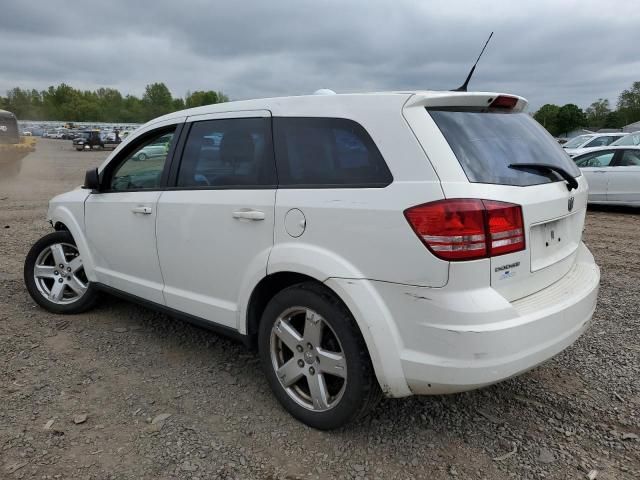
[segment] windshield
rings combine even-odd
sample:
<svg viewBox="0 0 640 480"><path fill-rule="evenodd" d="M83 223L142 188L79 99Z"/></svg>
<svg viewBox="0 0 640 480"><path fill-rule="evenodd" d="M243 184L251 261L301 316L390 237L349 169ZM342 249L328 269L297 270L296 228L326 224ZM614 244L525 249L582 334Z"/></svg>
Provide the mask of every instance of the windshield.
<svg viewBox="0 0 640 480"><path fill-rule="evenodd" d="M580 176L579 170L553 138L534 120L526 113L504 113L440 110L429 110L429 113L439 127L461 165L469 181L479 183L525 186L562 181L560 176L550 171L513 169L508 165L519 163L549 164L563 169L573 176Z"/></svg>
<svg viewBox="0 0 640 480"><path fill-rule="evenodd" d="M640 132L635 132L620 138L611 144L611 146L636 146L640 145Z"/></svg>
<svg viewBox="0 0 640 480"><path fill-rule="evenodd" d="M564 148L578 148L581 146L593 136L591 135L581 135L574 138L563 145Z"/></svg>

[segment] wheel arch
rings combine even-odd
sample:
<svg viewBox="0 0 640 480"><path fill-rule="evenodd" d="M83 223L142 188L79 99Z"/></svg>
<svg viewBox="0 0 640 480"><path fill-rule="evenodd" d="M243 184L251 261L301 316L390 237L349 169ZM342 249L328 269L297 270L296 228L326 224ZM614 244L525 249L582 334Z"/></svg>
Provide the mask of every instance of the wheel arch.
<svg viewBox="0 0 640 480"><path fill-rule="evenodd" d="M276 294L284 289L296 284L306 282L313 282L330 292L352 315L363 338L378 382L385 395L396 397L406 396L411 394L404 378L399 355L400 345L393 341L397 336L394 328L387 324L390 318L385 306L379 304L379 298L364 298L372 295L372 289L364 286L362 282L370 283L366 280L354 280L327 278L321 278L297 271L289 270L275 272L265 276L256 284L249 296L243 322L240 326L248 337L248 344L255 349L257 345L257 334L262 315L270 299ZM369 304L369 310L365 311L356 305L364 301ZM355 298L350 295L349 290L357 284ZM381 311L375 311L379 306Z"/></svg>
<svg viewBox="0 0 640 480"><path fill-rule="evenodd" d="M95 265L84 231L84 204L70 207L62 204L52 205L49 210L48 217L51 223L56 231L68 231L72 236L74 240L82 258L86 276L91 281L96 281L94 269Z"/></svg>

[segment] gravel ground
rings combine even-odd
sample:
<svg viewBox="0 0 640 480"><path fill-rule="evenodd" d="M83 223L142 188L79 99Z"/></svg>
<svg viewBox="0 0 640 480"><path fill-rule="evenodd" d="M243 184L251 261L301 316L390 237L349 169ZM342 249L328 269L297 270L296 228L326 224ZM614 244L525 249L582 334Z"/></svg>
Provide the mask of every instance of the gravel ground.
<svg viewBox="0 0 640 480"><path fill-rule="evenodd" d="M39 140L37 150L18 165L0 165L0 450L0 478L77 479L340 478L508 479L551 478L640 479L640 254L640 212L621 209L589 210L585 237L602 270L601 294L594 325L572 348L528 374L479 391L456 395L383 401L371 416L339 432L316 432L295 421L278 406L260 372L256 355L217 335L117 299L106 298L95 311L72 317L55 316L37 308L28 296L21 278L22 262L31 243L51 229L44 219L48 198L82 183L85 168L100 164L106 152L75 152L67 141Z"/></svg>

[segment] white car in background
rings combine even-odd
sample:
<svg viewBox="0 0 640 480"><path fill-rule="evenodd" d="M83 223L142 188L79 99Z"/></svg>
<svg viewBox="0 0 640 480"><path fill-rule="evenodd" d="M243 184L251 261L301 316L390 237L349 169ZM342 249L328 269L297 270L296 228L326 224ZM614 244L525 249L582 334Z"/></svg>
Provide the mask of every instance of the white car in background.
<svg viewBox="0 0 640 480"><path fill-rule="evenodd" d="M628 134L619 132L617 133L598 133L582 135L578 136L564 144L562 146L571 157L587 152L589 149L594 148L608 146Z"/></svg>
<svg viewBox="0 0 640 480"><path fill-rule="evenodd" d="M589 193L588 202L595 204L610 204L636 206L640 206L640 146L611 146L598 148L573 158L576 164L581 170L587 179L589 186Z"/></svg>
<svg viewBox="0 0 640 480"><path fill-rule="evenodd" d="M53 198L47 214L55 231L36 241L25 260L24 277L30 295L41 307L58 314L78 313L93 306L102 290L226 333L257 347L267 381L284 408L304 423L320 429L336 428L367 413L381 397L454 393L486 386L527 371L566 349L589 327L596 304L600 274L593 257L582 241L588 191L586 178L543 128L524 111L526 99L495 92L409 92L305 96L232 102L180 111L152 120L127 137L98 169L88 170L84 186ZM153 161L140 161L140 152L162 145Z"/></svg>
<svg viewBox="0 0 640 480"><path fill-rule="evenodd" d="M626 135L613 142L610 146L640 146L640 131L636 131L638 132L633 132Z"/></svg>

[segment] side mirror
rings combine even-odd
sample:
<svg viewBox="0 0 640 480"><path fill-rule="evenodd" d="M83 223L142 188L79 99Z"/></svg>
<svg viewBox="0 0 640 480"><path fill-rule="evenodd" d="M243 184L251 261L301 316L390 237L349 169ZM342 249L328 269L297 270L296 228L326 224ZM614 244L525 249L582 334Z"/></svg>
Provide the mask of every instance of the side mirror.
<svg viewBox="0 0 640 480"><path fill-rule="evenodd" d="M84 184L82 188L87 189L94 191L100 191L100 181L97 167L93 169L86 170Z"/></svg>

